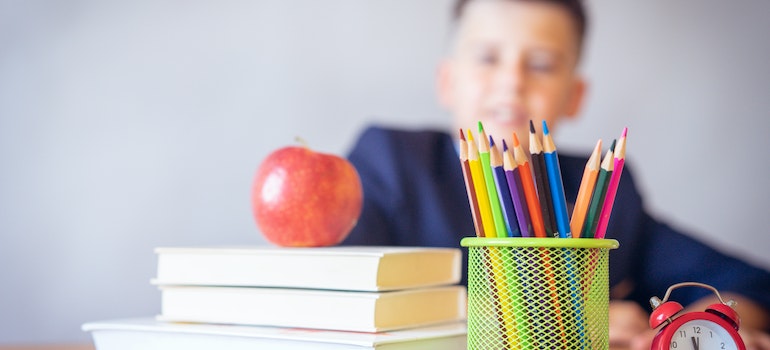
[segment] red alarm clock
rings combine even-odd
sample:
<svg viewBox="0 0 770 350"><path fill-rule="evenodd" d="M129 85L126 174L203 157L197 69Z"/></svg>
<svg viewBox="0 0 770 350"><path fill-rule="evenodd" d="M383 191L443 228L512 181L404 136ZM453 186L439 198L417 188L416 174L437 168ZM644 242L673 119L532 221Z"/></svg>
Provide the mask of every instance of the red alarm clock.
<svg viewBox="0 0 770 350"><path fill-rule="evenodd" d="M693 350L728 349L733 350L746 350L745 345L738 332L740 324L740 319L734 308L735 302L731 300L724 302L718 291L713 287L705 284L694 282L684 282L670 286L662 300L654 296L649 300L653 310L650 316L650 327L654 329L662 325L652 343L651 350L680 350L684 349ZM709 306L705 311L688 312L682 313L683 308L680 303L667 300L674 289L685 286L696 286L709 289L715 293L720 302Z"/></svg>

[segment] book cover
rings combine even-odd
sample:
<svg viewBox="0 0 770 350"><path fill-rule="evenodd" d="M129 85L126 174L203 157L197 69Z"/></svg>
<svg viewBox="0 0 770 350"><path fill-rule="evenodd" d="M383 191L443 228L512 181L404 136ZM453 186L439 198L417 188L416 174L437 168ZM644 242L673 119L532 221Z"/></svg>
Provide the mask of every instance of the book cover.
<svg viewBox="0 0 770 350"><path fill-rule="evenodd" d="M312 248L288 248L269 246L245 246L239 247L167 247L155 249L158 257L157 275L152 283L159 284L275 287L371 291L381 291L454 284L459 283L461 276L461 254L459 249L452 248L396 247L365 247L343 246Z"/></svg>
<svg viewBox="0 0 770 350"><path fill-rule="evenodd" d="M212 349L243 350L259 349L282 350L364 350L368 349L387 350L426 350L431 349L454 350L465 350L467 342L467 325L463 322L458 322L391 332L371 333L332 331L292 328L198 324L171 323L158 321L151 318L138 318L85 323L82 327L84 331L90 332L97 350L156 350L179 349L193 350Z"/></svg>
<svg viewBox="0 0 770 350"><path fill-rule="evenodd" d="M467 314L466 303L466 290L464 286L456 285L381 292L368 292L298 289L247 287L167 286L161 286L161 313L158 320L169 321L226 324L255 325L308 328L368 332L376 332L422 326L465 319Z"/></svg>

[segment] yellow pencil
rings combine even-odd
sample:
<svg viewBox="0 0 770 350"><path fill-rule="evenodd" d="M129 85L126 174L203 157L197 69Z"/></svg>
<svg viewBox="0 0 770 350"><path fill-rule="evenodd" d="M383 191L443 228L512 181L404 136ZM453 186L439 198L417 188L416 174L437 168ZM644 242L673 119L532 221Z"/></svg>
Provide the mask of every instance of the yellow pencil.
<svg viewBox="0 0 770 350"><path fill-rule="evenodd" d="M471 172L471 176L477 198L484 235L486 237L497 237L489 199L479 155L478 149L470 129L468 129L466 136L468 140L467 144L468 148L468 161Z"/></svg>
<svg viewBox="0 0 770 350"><path fill-rule="evenodd" d="M602 141L598 140L594 150L586 164L573 211L570 223L573 238L580 238L585 220L600 168L601 156L601 151Z"/></svg>
<svg viewBox="0 0 770 350"><path fill-rule="evenodd" d="M473 138L472 132L469 128L467 131L468 157L469 164L471 171L471 175L475 188L485 237L496 239L497 235L485 179L481 161L479 155L479 151ZM500 250L496 247L489 247L489 253L487 257L489 261L492 271L490 282L494 284L497 291L496 298L506 298L508 289L503 261ZM499 305L498 309L503 335L507 345L518 343L518 337L516 331L516 327L512 312L510 303L504 302ZM497 202L497 197L493 199Z"/></svg>

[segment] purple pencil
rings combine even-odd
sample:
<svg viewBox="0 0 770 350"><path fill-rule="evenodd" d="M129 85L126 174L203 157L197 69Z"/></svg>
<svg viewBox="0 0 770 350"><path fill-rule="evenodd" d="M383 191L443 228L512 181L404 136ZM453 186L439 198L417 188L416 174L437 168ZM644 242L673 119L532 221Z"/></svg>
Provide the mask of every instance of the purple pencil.
<svg viewBox="0 0 770 350"><path fill-rule="evenodd" d="M492 169L494 181L496 187L503 216L508 237L521 237L518 223L508 185L503 166L503 159L501 154L491 135L489 136L490 144L490 165Z"/></svg>
<svg viewBox="0 0 770 350"><path fill-rule="evenodd" d="M531 223L530 216L524 194L521 178L517 164L514 160L512 155L504 139L503 142L503 168L505 172L506 178L513 203L522 237L532 237Z"/></svg>

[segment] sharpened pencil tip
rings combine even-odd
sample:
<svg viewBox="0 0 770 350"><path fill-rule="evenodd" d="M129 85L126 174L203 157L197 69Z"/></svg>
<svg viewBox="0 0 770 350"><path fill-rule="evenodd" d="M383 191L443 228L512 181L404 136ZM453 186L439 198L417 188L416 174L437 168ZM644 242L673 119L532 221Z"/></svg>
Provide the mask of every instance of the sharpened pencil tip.
<svg viewBox="0 0 770 350"><path fill-rule="evenodd" d="M547 126L547 124L545 120L542 121L543 129L543 135L547 135L549 134L549 130Z"/></svg>
<svg viewBox="0 0 770 350"><path fill-rule="evenodd" d="M610 151L613 152L614 152L617 140L618 139L614 139L612 143L611 142Z"/></svg>
<svg viewBox="0 0 770 350"><path fill-rule="evenodd" d="M478 121L478 129L479 131L477 132L481 133L484 132L483 126L481 121Z"/></svg>
<svg viewBox="0 0 770 350"><path fill-rule="evenodd" d="M514 147L519 147L520 143L520 142L518 138L516 133L514 131L513 136L513 143Z"/></svg>
<svg viewBox="0 0 770 350"><path fill-rule="evenodd" d="M469 142L473 142L474 140L472 133L470 129L467 129L467 137Z"/></svg>
<svg viewBox="0 0 770 350"><path fill-rule="evenodd" d="M529 121L530 133L534 134L536 133L533 121L530 119Z"/></svg>
<svg viewBox="0 0 770 350"><path fill-rule="evenodd" d="M466 141L465 140L464 134L462 129L459 129L460 140L461 139L462 141Z"/></svg>
<svg viewBox="0 0 770 350"><path fill-rule="evenodd" d="M495 145L494 140L491 134L490 136L489 134L488 139L489 137L490 147L494 147Z"/></svg>
<svg viewBox="0 0 770 350"><path fill-rule="evenodd" d="M503 150L505 153L508 149L507 143L506 143L505 139L502 139Z"/></svg>
<svg viewBox="0 0 770 350"><path fill-rule="evenodd" d="M623 129L621 137L626 137L627 135L627 129L629 128L625 127L623 128L625 129Z"/></svg>

